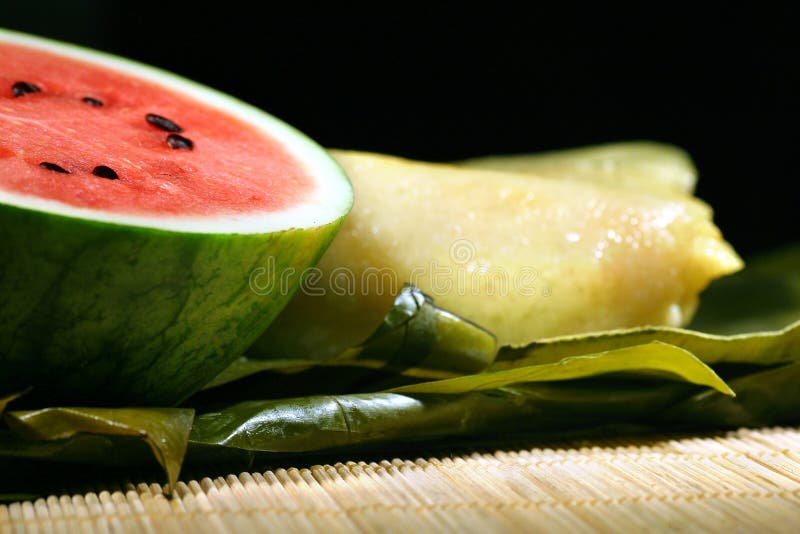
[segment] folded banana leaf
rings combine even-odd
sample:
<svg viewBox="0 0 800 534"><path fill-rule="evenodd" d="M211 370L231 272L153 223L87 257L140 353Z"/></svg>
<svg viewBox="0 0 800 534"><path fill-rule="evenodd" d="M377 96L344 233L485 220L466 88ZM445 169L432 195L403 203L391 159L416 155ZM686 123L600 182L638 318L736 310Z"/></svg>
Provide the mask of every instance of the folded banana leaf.
<svg viewBox="0 0 800 534"><path fill-rule="evenodd" d="M116 450L109 451L109 437L134 438L147 445L153 456L166 473L171 488L177 481L186 451L194 417L194 410L185 408L110 409L102 408L45 408L40 410L7 412L4 419L12 432L0 433L0 456L59 458L69 460L85 461L90 458L101 463L105 460L123 461L128 455Z"/></svg>
<svg viewBox="0 0 800 534"><path fill-rule="evenodd" d="M337 367L360 368L426 379L444 378L483 371L493 362L497 352L497 341L491 333L475 324L435 305L433 299L414 286L407 283L401 290L381 324L372 335L361 344L327 360L281 359L260 359L251 355L237 360L207 385L205 389L215 388L260 372L269 371L287 373L297 373L318 367ZM351 386L368 378L370 373L359 373L350 368L346 385Z"/></svg>
<svg viewBox="0 0 800 534"><path fill-rule="evenodd" d="M536 382L552 382L587 378L604 374L630 372L651 373L655 376L665 375L694 384L710 387L726 395L735 396L733 392L715 372L691 353L678 347L660 342L635 346L588 355L566 357L554 363L520 366L508 369L410 385L394 388L393 392L414 393L464 393L472 391L497 389L514 384Z"/></svg>
<svg viewBox="0 0 800 534"><path fill-rule="evenodd" d="M518 366L556 362L565 357L586 352L603 351L654 342L661 342L680 347L691 352L707 364L736 363L771 365L790 362L800 358L800 320L782 330L725 336L708 334L691 330L667 327L645 327L547 339L535 342L523 348L503 348L491 370L501 370Z"/></svg>
<svg viewBox="0 0 800 534"><path fill-rule="evenodd" d="M568 382L553 384L544 382L497 389L456 394L405 394L386 392L243 402L218 411L199 415L190 438L189 462L194 461L193 453L201 452L204 448L225 447L257 452L304 453L391 443L428 441L436 439L493 434L541 433L594 427L607 422L637 421L648 418L671 403L688 396L699 388L676 382L634 385L629 382Z"/></svg>

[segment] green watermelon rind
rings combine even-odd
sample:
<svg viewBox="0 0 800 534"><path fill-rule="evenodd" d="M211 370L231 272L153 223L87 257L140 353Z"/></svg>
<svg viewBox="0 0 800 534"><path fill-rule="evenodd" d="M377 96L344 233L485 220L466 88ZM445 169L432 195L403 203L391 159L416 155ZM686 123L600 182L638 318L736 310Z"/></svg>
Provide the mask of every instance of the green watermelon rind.
<svg viewBox="0 0 800 534"><path fill-rule="evenodd" d="M316 263L335 235L352 203L352 190L345 174L323 149L296 131L262 112L227 97L219 97L281 126L275 138L303 146L303 164L313 152L315 171L338 192L316 217L312 214L295 227L278 225L274 231L248 232L249 228L221 227L219 233L180 222L163 226L117 217L101 217L60 207L52 212L42 210L42 203L15 205L0 202L0 241L4 250L0 257L0 394L33 387L31 395L62 403L120 405L173 405L199 389L247 349L288 302L299 284L299 273ZM251 276L266 269L271 276L294 273L286 287L275 286L268 294L251 287ZM63 44L66 49L131 65L126 61ZM0 38L9 37L39 44L36 38L0 31ZM163 79L201 87L167 73ZM160 71L137 65L151 73ZM49 40L47 47L61 47ZM262 229L276 222L267 221Z"/></svg>

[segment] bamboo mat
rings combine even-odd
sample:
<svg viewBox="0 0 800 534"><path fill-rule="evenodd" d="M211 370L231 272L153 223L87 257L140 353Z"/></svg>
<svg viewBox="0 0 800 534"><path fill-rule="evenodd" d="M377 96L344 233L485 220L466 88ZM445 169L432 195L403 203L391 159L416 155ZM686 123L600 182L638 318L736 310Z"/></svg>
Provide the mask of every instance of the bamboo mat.
<svg viewBox="0 0 800 534"><path fill-rule="evenodd" d="M701 531L718 532L800 532L800 428L772 428L703 436L577 441L533 447L505 447L462 454L286 468L180 482L172 499L166 498L159 484L128 484L114 490L62 496L0 506L0 533L99 532L349 532L354 531L441 532L534 531L603 532Z"/></svg>

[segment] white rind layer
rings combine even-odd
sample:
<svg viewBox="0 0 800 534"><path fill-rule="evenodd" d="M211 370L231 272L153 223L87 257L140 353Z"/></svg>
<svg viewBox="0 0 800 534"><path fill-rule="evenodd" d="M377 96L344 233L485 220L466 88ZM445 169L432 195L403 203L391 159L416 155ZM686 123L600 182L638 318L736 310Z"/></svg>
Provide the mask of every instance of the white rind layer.
<svg viewBox="0 0 800 534"><path fill-rule="evenodd" d="M0 29L0 42L22 45L104 67L157 84L214 107L259 129L278 142L301 164L315 185L303 203L281 211L257 212L249 215L229 214L218 216L168 216L160 217L111 213L100 210L72 206L61 202L0 190L0 203L64 216L108 223L180 232L219 234L259 234L276 232L294 228L309 228L322 226L340 218L348 212L352 204L352 188L343 170L323 149L299 131L261 110L227 95L173 74L129 60L72 45Z"/></svg>

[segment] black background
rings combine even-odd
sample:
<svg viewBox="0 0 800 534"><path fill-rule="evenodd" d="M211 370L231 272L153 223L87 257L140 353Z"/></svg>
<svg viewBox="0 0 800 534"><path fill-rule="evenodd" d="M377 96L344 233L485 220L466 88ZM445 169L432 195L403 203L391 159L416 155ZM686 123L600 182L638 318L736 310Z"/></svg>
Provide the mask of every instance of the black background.
<svg viewBox="0 0 800 534"><path fill-rule="evenodd" d="M234 2L215 3L211 9L185 2L161 3L157 8L145 9L142 2L64 1L39 0L3 6L3 26L103 49L171 70L240 97L299 127L325 146L378 151L431 160L446 160L495 153L536 151L619 140L650 139L678 144L690 151L701 173L698 194L716 208L716 220L730 241L745 254L800 240L797 199L800 77L800 52L783 41L798 28L791 8L771 6L768 13L756 14L742 8L725 7L700 23L695 12L665 14L651 6L639 13L613 14L605 12L574 14L513 14L467 17L419 12L402 17L310 13L304 16L268 15Z"/></svg>

